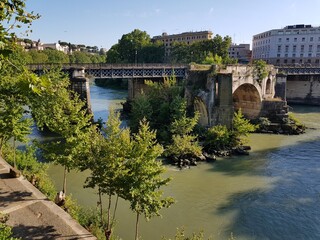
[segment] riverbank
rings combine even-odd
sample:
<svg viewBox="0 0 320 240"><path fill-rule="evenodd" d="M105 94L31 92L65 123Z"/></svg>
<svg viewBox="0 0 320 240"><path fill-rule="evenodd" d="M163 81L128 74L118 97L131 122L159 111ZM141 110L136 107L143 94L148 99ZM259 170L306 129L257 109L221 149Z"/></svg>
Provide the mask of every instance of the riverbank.
<svg viewBox="0 0 320 240"><path fill-rule="evenodd" d="M9 215L8 225L12 227L14 237L20 237L23 239L85 239L93 240L97 239L81 226L68 214L51 201L22 176L18 178L11 178L9 172L11 166L0 157L0 212Z"/></svg>

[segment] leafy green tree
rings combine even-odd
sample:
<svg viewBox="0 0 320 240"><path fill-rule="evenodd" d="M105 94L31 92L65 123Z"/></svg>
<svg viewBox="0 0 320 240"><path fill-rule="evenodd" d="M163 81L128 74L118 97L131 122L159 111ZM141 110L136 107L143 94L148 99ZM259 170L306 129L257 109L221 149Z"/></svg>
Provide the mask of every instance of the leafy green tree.
<svg viewBox="0 0 320 240"><path fill-rule="evenodd" d="M116 208L118 200L118 196L124 195L124 184L127 172L125 166L131 147L130 133L128 129L121 129L120 115L111 110L106 124L106 128L103 128L103 137L95 128L87 144L88 148L88 152L85 152L87 166L85 167L91 170L91 174L86 180L86 187L97 188L98 190L100 210L101 220L101 224L106 230L106 238L110 239L112 231L112 224L115 218ZM103 214L101 196L105 194L108 196L107 220L106 225L104 225L103 218ZM117 195L115 207L111 220L111 204L113 195Z"/></svg>
<svg viewBox="0 0 320 240"><path fill-rule="evenodd" d="M48 61L48 56L45 52L41 51L31 50L30 51L26 53L31 57L31 62L28 63L38 64L43 63L47 63Z"/></svg>
<svg viewBox="0 0 320 240"><path fill-rule="evenodd" d="M170 180L170 178L162 178L162 173L164 173L165 169L157 159L162 154L163 150L162 146L156 142L156 132L151 130L147 122L144 119L141 123L138 133L134 135L133 142L133 146L129 161L127 162L126 166L128 170L128 175L126 179L126 188L122 197L130 202L130 207L136 214L136 224L135 239L139 240L139 219L140 215L144 215L146 219L160 215L160 210L165 207L169 207L175 201L171 198L162 196L163 194L160 188L166 185Z"/></svg>
<svg viewBox="0 0 320 240"><path fill-rule="evenodd" d="M46 62L56 64L69 63L69 59L68 55L64 53L61 51L56 50L52 49L47 49L43 50L43 53L47 55L48 59L48 61Z"/></svg>
<svg viewBox="0 0 320 240"><path fill-rule="evenodd" d="M191 62L209 64L218 64L222 63L225 64L234 62L229 57L228 50L232 42L231 38L229 36L225 36L223 39L220 35L216 35L213 39L206 40L192 43L193 44L189 44L182 42L174 42L171 49L170 62L175 63L189 63Z"/></svg>
<svg viewBox="0 0 320 240"><path fill-rule="evenodd" d="M25 24L29 29L33 21L41 16L32 12L26 11L25 0L4 0L0 2L0 55L7 54L5 47L9 40L15 38L15 33L12 31L16 28L21 28Z"/></svg>
<svg viewBox="0 0 320 240"><path fill-rule="evenodd" d="M202 151L201 147L196 140L197 136L192 134L192 132L199 119L199 115L198 111L193 118L189 118L186 116L186 112L184 112L184 115L178 119L171 123L171 131L173 135L172 138L172 144L169 144L166 150L166 156L173 156L179 158L190 157L196 157L201 155Z"/></svg>
<svg viewBox="0 0 320 240"><path fill-rule="evenodd" d="M32 121L30 118L24 118L24 111L23 106L19 103L18 99L13 96L11 96L5 100L3 99L0 100L0 154L2 154L2 148L5 143L11 138L13 138L13 147L15 151L16 145L16 141L26 142L28 139L26 136L31 133L31 129ZM13 160L15 169L17 167L15 159L15 154Z"/></svg>
<svg viewBox="0 0 320 240"><path fill-rule="evenodd" d="M159 82L145 81L145 83L148 87L147 91L135 100L133 101L132 118L130 122L130 126L133 132L137 131L139 125L139 121L140 121L145 117L150 123L151 128L156 129L159 141L169 141L171 137L170 132L170 125L173 120L177 117L176 115L180 111L182 111L178 109L182 107L185 108L186 106L185 99L182 99L183 89L182 85L177 84L176 78L172 76L173 77L164 78L163 82Z"/></svg>
<svg viewBox="0 0 320 240"><path fill-rule="evenodd" d="M202 64L212 64L210 65L216 64L218 65L222 64L223 60L222 62L222 57L217 55L216 53L213 57L213 54L211 53L209 53L202 62Z"/></svg>
<svg viewBox="0 0 320 240"><path fill-rule="evenodd" d="M212 153L216 150L218 150L217 151L230 149L232 146L232 132L224 125L217 125L208 129L205 138L204 148L207 152Z"/></svg>
<svg viewBox="0 0 320 240"><path fill-rule="evenodd" d="M154 42L156 43L151 42L150 36L144 31L138 29L134 29L132 32L123 35L117 44L113 45L110 49L107 54L107 63L143 63L158 62L162 62L164 57L164 48L163 43L159 42Z"/></svg>
<svg viewBox="0 0 320 240"><path fill-rule="evenodd" d="M44 151L47 158L56 162L65 167L63 190L66 195L66 174L72 169L77 167L77 158L86 147L84 143L88 133L89 125L90 127L92 117L84 107L84 103L80 100L76 94L71 97L68 87L69 83L67 78L57 71L53 71L41 77L47 82L49 86L42 94L31 99L31 108L38 127L42 130L45 126L51 131L57 134L60 138L57 140L41 146Z"/></svg>
<svg viewBox="0 0 320 240"><path fill-rule="evenodd" d="M236 111L234 114L233 121L233 132L234 136L233 137L234 145L237 146L244 144L248 142L248 139L249 133L254 132L257 128L257 126L250 123L250 121L244 117L240 108L237 113Z"/></svg>
<svg viewBox="0 0 320 240"><path fill-rule="evenodd" d="M119 52L119 44L116 44L112 46L107 53L107 58L106 62L109 63L121 63L122 60Z"/></svg>
<svg viewBox="0 0 320 240"><path fill-rule="evenodd" d="M89 54L85 52L75 51L77 52L73 52L70 56L69 54L70 63L91 63L91 59Z"/></svg>

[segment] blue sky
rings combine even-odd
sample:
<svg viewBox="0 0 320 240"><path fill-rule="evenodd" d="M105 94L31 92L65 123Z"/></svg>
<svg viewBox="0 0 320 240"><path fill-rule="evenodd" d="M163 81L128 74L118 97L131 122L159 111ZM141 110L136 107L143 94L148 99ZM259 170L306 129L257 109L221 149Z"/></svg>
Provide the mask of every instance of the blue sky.
<svg viewBox="0 0 320 240"><path fill-rule="evenodd" d="M221 0L105 0L26 0L27 9L39 13L42 17L33 23L32 29L33 33L27 37L36 40L41 39L42 42L49 43L58 42L58 40L84 45L103 47L108 49L120 39L122 35L130 32L135 29L146 31L151 37L162 33L175 34L188 31L210 30L215 34L223 36L229 35L235 43L251 43L253 35L272 29L282 28L288 25L301 24L311 24L315 26L320 26L320 0Z"/></svg>

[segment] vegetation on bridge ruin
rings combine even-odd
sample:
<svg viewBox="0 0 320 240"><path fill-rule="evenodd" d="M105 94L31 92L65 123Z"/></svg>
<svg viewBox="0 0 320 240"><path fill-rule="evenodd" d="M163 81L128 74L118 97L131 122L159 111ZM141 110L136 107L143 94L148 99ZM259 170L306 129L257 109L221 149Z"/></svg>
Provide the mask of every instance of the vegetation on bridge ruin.
<svg viewBox="0 0 320 240"><path fill-rule="evenodd" d="M202 153L216 154L219 155L229 154L239 147L246 143L249 133L255 131L256 127L247 120L240 111L234 114L233 125L233 129L228 129L224 126L216 126L206 129L198 125L199 113L194 111L192 106L187 107L187 102L184 96L184 87L182 82L178 83L174 77L170 77L161 82L144 81L148 87L147 90L134 99L132 103L132 111L130 117L130 126L133 132L135 132L141 119L145 118L149 121L152 128L157 130L157 138L165 147L164 155L171 159L180 166L185 164L196 164L196 161L205 159ZM201 145L198 141L201 140Z"/></svg>

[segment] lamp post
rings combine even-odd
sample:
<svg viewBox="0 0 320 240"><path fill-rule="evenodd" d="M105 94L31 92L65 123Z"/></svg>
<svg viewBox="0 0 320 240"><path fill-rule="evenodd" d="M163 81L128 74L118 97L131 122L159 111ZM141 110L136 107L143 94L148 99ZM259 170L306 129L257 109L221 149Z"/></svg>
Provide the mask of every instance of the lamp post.
<svg viewBox="0 0 320 240"><path fill-rule="evenodd" d="M137 65L137 49L135 49L135 65Z"/></svg>

